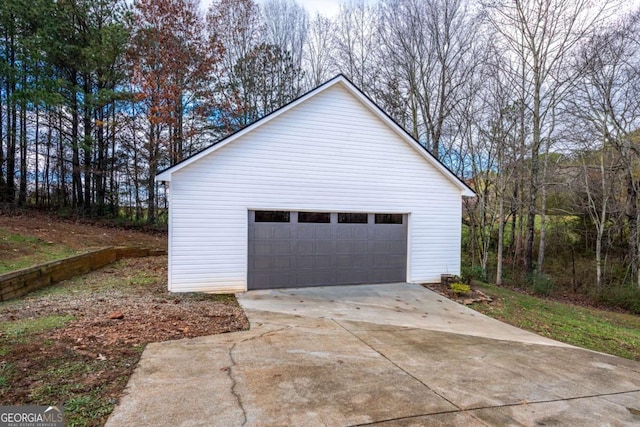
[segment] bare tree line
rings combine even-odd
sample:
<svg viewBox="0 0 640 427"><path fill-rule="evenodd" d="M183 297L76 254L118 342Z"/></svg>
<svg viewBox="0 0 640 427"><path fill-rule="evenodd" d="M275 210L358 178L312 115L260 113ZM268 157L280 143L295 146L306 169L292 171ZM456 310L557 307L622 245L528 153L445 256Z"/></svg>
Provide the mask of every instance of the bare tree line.
<svg viewBox="0 0 640 427"><path fill-rule="evenodd" d="M269 0L260 6L252 0L216 0L204 13L196 0L139 0L129 6L124 0L16 1L0 7L0 102L0 201L6 205L33 206L97 216L123 217L152 223L163 220L164 190L154 182L155 174L229 133L251 123L339 73L345 74L440 160L474 187L479 197L465 201L465 256L476 273L501 283L525 269L529 282L544 281L546 271L557 277L565 266L564 281L578 289L589 281L578 272L587 270L597 290L616 280L640 286L639 199L640 58L639 11L621 12L622 2L579 0L412 0L346 1L336 17L311 16L293 0ZM565 274L570 261L573 273Z"/></svg>

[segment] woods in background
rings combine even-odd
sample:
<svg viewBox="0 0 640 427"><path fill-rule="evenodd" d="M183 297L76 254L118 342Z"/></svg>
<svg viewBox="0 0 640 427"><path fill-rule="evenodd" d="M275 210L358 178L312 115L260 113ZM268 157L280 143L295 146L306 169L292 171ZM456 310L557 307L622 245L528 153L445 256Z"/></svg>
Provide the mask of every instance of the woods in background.
<svg viewBox="0 0 640 427"><path fill-rule="evenodd" d="M479 197L464 202L464 245L468 274L501 282L523 280L542 291L560 284L577 292L610 289L613 284L640 287L640 11L623 9L625 2L578 0L390 0L345 2L336 17L311 16L293 0L216 0L206 9L196 0L83 0L14 0L0 3L0 203L7 206L35 207L96 217L125 218L139 222L157 223L166 220L165 188L153 181L157 172L176 163L226 135L249 124L342 72L433 154L475 189Z"/></svg>

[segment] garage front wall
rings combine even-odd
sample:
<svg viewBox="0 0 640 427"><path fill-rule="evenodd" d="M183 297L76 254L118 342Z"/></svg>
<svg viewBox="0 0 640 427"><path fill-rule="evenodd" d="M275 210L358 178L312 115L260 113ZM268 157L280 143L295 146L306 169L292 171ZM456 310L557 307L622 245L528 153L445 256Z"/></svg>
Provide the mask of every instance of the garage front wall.
<svg viewBox="0 0 640 427"><path fill-rule="evenodd" d="M350 212L379 212L408 214L408 245L407 280L413 282L437 281L442 273L458 274L460 266L461 190L340 84L334 85L224 146L175 172L170 183L169 256L169 290L176 291L236 292L246 290L248 261L248 212L255 210Z"/></svg>

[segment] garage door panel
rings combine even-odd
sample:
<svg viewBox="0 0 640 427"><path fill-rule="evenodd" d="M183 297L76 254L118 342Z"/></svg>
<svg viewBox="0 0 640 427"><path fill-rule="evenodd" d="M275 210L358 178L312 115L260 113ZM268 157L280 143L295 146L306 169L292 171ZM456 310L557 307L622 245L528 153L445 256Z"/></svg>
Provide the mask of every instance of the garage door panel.
<svg viewBox="0 0 640 427"><path fill-rule="evenodd" d="M292 282L291 278L291 274L287 273L272 273L270 277L269 283L273 283L275 287L280 287L279 283L280 284L284 284Z"/></svg>
<svg viewBox="0 0 640 427"><path fill-rule="evenodd" d="M314 264L313 255L309 254L310 255L298 255L296 258L296 267L299 269L312 269Z"/></svg>
<svg viewBox="0 0 640 427"><path fill-rule="evenodd" d="M313 256L313 267L318 269L327 268L332 268L333 266L333 256L329 254L325 255L319 255Z"/></svg>
<svg viewBox="0 0 640 427"><path fill-rule="evenodd" d="M337 224L337 240L367 240L369 233L369 229L368 225L364 224Z"/></svg>
<svg viewBox="0 0 640 427"><path fill-rule="evenodd" d="M332 240L332 229L330 224L298 224L297 235L297 239L328 240Z"/></svg>
<svg viewBox="0 0 640 427"><path fill-rule="evenodd" d="M403 234L405 229L405 225L399 225L381 224L376 226L372 227L373 233L373 239L379 241L384 240L395 239L399 239L399 236Z"/></svg>
<svg viewBox="0 0 640 427"><path fill-rule="evenodd" d="M335 269L331 268L321 268L317 269L314 269L313 274L313 283L316 285L332 285L336 284L336 274Z"/></svg>
<svg viewBox="0 0 640 427"><path fill-rule="evenodd" d="M315 284L315 280L314 276L313 269L304 269L296 271L295 278L295 282L300 286L312 286Z"/></svg>
<svg viewBox="0 0 640 427"><path fill-rule="evenodd" d="M271 237L275 239L281 239L288 240L292 238L292 232L293 230L291 226L287 224L286 226L273 226L271 229Z"/></svg>
<svg viewBox="0 0 640 427"><path fill-rule="evenodd" d="M313 254L314 252L314 241L312 240L298 240L296 243L297 253L300 254Z"/></svg>
<svg viewBox="0 0 640 427"><path fill-rule="evenodd" d="M254 238L257 238L258 240L277 239L282 239L287 240L291 239L292 235L293 228L288 224L278 224L274 225L261 223L260 226L255 228L254 233Z"/></svg>
<svg viewBox="0 0 640 427"><path fill-rule="evenodd" d="M351 268L355 269L368 267L370 264L370 255L346 255L336 254L336 268Z"/></svg>
<svg viewBox="0 0 640 427"><path fill-rule="evenodd" d="M255 275L255 279L256 283L270 283L271 281L271 275L270 273L266 273L256 272Z"/></svg>
<svg viewBox="0 0 640 427"><path fill-rule="evenodd" d="M290 254L294 251L292 251L292 247L294 244L294 242L287 240L283 241L273 241L272 244L272 254L275 255Z"/></svg>
<svg viewBox="0 0 640 427"><path fill-rule="evenodd" d="M402 254L404 246L405 246L405 242L401 241L376 241L371 247L371 252L375 254Z"/></svg>
<svg viewBox="0 0 640 427"><path fill-rule="evenodd" d="M406 281L407 244L407 230L406 217L402 224L376 224L372 222L373 215L369 215L369 224L336 223L338 215L331 214L332 223L297 223L298 214L291 213L291 222L281 223L255 223L251 211L249 215L248 280L248 289L258 289L372 283Z"/></svg>
<svg viewBox="0 0 640 427"><path fill-rule="evenodd" d="M314 249L315 253L326 254L331 254L336 251L335 250L335 243L331 240L318 240L314 242Z"/></svg>
<svg viewBox="0 0 640 427"><path fill-rule="evenodd" d="M291 261L292 261L290 256L276 256L272 257L273 261L271 267L271 268L275 270L286 269L291 269L293 266Z"/></svg>
<svg viewBox="0 0 640 427"><path fill-rule="evenodd" d="M386 269L398 267L403 265L403 257L398 255L378 254L380 255L374 255L373 260L374 269Z"/></svg>
<svg viewBox="0 0 640 427"><path fill-rule="evenodd" d="M404 277L400 277L396 272L389 270L375 270L371 272L375 279L369 283L385 283L402 282L406 281Z"/></svg>
<svg viewBox="0 0 640 427"><path fill-rule="evenodd" d="M337 241L335 250L337 254L348 254L367 253L369 250L369 242L365 240L363 241Z"/></svg>
<svg viewBox="0 0 640 427"><path fill-rule="evenodd" d="M253 266L254 270L268 270L272 269L272 267L273 263L271 258L267 257L253 257L251 261L251 265Z"/></svg>
<svg viewBox="0 0 640 427"><path fill-rule="evenodd" d="M273 238L272 232L273 233L272 229L269 227L255 227L253 232L253 236L256 241L262 241L264 240Z"/></svg>
<svg viewBox="0 0 640 427"><path fill-rule="evenodd" d="M253 250L254 254L259 255L269 255L273 253L273 246L272 242L266 241L255 241Z"/></svg>
<svg viewBox="0 0 640 427"><path fill-rule="evenodd" d="M362 283L372 283L371 277L370 270L366 269L336 269L336 278L339 283L364 284Z"/></svg>

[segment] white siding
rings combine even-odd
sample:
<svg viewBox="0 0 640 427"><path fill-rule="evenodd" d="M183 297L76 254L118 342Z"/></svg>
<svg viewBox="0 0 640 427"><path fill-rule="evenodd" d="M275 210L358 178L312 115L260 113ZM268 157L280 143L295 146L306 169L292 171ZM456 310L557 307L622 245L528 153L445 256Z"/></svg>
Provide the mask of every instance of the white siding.
<svg viewBox="0 0 640 427"><path fill-rule="evenodd" d="M438 281L441 273L460 273L461 190L341 85L334 85L216 151L175 172L170 183L171 204L170 227L170 291L236 292L246 290L248 210L258 209L380 212L410 213L409 238L408 282Z"/></svg>

